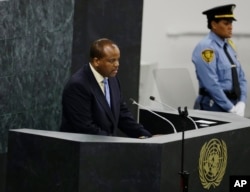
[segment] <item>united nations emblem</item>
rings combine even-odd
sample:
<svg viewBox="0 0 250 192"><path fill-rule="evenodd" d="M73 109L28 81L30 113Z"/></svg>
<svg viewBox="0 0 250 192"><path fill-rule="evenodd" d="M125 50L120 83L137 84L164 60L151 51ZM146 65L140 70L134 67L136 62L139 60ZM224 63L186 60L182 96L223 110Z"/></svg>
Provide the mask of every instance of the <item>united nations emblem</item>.
<svg viewBox="0 0 250 192"><path fill-rule="evenodd" d="M214 56L214 51L211 49L207 49L203 51L202 52L202 58L205 62L210 63L212 60L213 62Z"/></svg>
<svg viewBox="0 0 250 192"><path fill-rule="evenodd" d="M211 186L212 187L214 188L219 186L224 176L227 164L227 148L225 142L222 140L216 139L214 138L204 144L200 152L199 163L199 174L201 182L204 188L209 190Z"/></svg>

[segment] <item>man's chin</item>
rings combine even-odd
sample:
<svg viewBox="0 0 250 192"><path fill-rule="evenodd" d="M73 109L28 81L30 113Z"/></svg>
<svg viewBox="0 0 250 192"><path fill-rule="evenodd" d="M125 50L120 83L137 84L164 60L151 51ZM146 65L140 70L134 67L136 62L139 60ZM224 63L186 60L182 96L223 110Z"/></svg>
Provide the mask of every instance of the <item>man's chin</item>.
<svg viewBox="0 0 250 192"><path fill-rule="evenodd" d="M118 71L113 71L110 75L110 77L115 77L117 75Z"/></svg>

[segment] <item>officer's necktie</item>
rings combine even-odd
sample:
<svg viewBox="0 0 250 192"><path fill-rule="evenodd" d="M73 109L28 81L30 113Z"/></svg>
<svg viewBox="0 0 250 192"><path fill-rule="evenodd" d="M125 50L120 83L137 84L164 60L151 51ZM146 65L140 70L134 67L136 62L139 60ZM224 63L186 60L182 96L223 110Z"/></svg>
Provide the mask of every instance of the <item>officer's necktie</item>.
<svg viewBox="0 0 250 192"><path fill-rule="evenodd" d="M223 48L224 48L225 53L227 56L231 64L232 75L233 85L233 90L239 100L241 93L239 83L237 71L236 66L233 61L231 57L228 52L227 47L227 43L225 43Z"/></svg>
<svg viewBox="0 0 250 192"><path fill-rule="evenodd" d="M104 94L109 105L110 107L110 92L109 87L108 78L104 78L103 82L104 84Z"/></svg>

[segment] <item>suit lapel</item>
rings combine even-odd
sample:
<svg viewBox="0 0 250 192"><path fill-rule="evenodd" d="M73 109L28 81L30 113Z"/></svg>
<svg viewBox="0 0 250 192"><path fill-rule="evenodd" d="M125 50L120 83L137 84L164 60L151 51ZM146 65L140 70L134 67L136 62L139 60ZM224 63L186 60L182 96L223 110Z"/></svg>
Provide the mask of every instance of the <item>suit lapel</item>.
<svg viewBox="0 0 250 192"><path fill-rule="evenodd" d="M87 74L89 77L89 81L90 89L92 89L92 93L93 93L96 99L97 100L99 101L108 115L110 119L113 123L114 125L115 123L115 122L113 114L110 107L109 106L103 93L101 89L92 72L89 66L88 64L86 68ZM111 97L111 102L112 100L112 95Z"/></svg>
<svg viewBox="0 0 250 192"><path fill-rule="evenodd" d="M119 113L120 107L119 109L120 105L120 91L118 85L117 87L116 79L114 78L109 78L110 86L110 90L111 102L111 106L115 120L116 119L120 118L117 116L121 113Z"/></svg>

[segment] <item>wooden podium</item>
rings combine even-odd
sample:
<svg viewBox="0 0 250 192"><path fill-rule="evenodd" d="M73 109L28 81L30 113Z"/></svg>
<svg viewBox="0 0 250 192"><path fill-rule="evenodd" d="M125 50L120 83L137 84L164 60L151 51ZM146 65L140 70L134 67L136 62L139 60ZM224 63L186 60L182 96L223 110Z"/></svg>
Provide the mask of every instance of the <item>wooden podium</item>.
<svg viewBox="0 0 250 192"><path fill-rule="evenodd" d="M29 129L18 129L9 131L9 141L7 175L7 191L10 192L60 192L165 192L180 191L181 149L182 132L172 133L146 139L137 139L118 137L98 136ZM189 191L229 191L229 180L231 175L250 175L250 152L249 148L250 144L250 120L230 114L195 111L189 111L190 115L196 124L196 128L192 123L183 123L188 129L185 133L184 169L190 173L189 180ZM173 112L159 111L159 113L171 118L173 124L177 130L181 130L179 115ZM140 118L144 124L143 116L147 116L146 120L150 120L146 111L141 111ZM158 121L156 116L151 116L151 121ZM161 130L166 125L162 125ZM150 129L156 129L154 126Z"/></svg>

